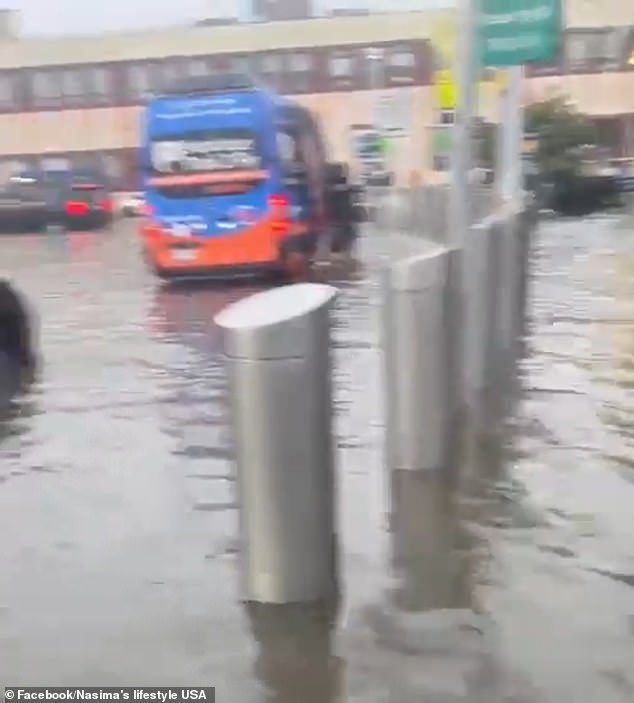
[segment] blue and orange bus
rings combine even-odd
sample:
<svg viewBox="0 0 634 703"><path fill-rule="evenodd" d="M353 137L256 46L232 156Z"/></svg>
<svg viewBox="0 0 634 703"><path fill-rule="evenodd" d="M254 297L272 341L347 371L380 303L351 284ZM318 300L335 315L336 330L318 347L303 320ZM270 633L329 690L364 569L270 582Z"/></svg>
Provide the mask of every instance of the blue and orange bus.
<svg viewBox="0 0 634 703"><path fill-rule="evenodd" d="M147 211L140 231L145 258L153 270L162 278L216 274L221 276L266 271L282 271L296 278L305 275L322 236L327 234L326 202L327 172L326 152L320 131L311 113L299 104L260 87L251 77L238 74L222 74L187 80L149 102L143 114L141 160L142 183Z"/></svg>

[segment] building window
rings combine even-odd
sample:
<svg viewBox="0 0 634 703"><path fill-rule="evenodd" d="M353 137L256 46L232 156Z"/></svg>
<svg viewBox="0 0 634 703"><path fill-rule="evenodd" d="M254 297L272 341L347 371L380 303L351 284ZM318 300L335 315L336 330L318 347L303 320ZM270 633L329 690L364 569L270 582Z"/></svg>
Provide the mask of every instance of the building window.
<svg viewBox="0 0 634 703"><path fill-rule="evenodd" d="M238 73L250 73L251 68L250 63L249 57L245 56L234 56L230 58L230 63L229 70Z"/></svg>
<svg viewBox="0 0 634 703"><path fill-rule="evenodd" d="M313 66L311 56L306 53L293 53L288 56L287 71L287 87L290 92L307 92L311 90L312 86Z"/></svg>
<svg viewBox="0 0 634 703"><path fill-rule="evenodd" d="M401 49L401 50L392 51L389 60L389 65L393 68L409 70L413 69L415 66L415 56L412 50L406 49L405 50Z"/></svg>
<svg viewBox="0 0 634 703"><path fill-rule="evenodd" d="M389 49L386 59L386 79L388 85L393 85L414 84L416 77L416 57L414 52L409 46L405 45Z"/></svg>
<svg viewBox="0 0 634 703"><path fill-rule="evenodd" d="M186 67L181 59L167 59L157 66L157 89L165 90L171 86L186 75Z"/></svg>
<svg viewBox="0 0 634 703"><path fill-rule="evenodd" d="M365 74L367 69L369 77L370 62L367 58L365 51L361 50L357 47L348 49L344 48L332 52L329 57L328 62L328 80L330 89L335 90L354 90L362 88L367 83L368 79Z"/></svg>
<svg viewBox="0 0 634 703"><path fill-rule="evenodd" d="M352 57L348 55L333 55L329 62L329 72L332 78L347 80L345 79L351 79L354 73L354 63Z"/></svg>
<svg viewBox="0 0 634 703"><path fill-rule="evenodd" d="M31 84L33 103L36 108L47 108L59 106L61 103L62 91L61 76L59 71L53 70L36 70L32 75Z"/></svg>
<svg viewBox="0 0 634 703"><path fill-rule="evenodd" d="M195 77L207 76L210 72L207 62L204 58L190 58L186 63L185 67L185 71L188 76Z"/></svg>
<svg viewBox="0 0 634 703"><path fill-rule="evenodd" d="M127 74L128 93L131 99L135 102L142 102L151 97L153 93L152 78L152 74L150 66L146 64L137 64L129 67Z"/></svg>
<svg viewBox="0 0 634 703"><path fill-rule="evenodd" d="M107 177L113 181L117 181L120 180L123 174L123 170L121 160L115 155L107 153L101 153L99 159L101 167L104 171Z"/></svg>
<svg viewBox="0 0 634 703"><path fill-rule="evenodd" d="M439 117L440 124L445 125L453 125L455 122L455 110L441 110Z"/></svg>
<svg viewBox="0 0 634 703"><path fill-rule="evenodd" d="M566 53L566 61L568 70L578 72L604 70L617 70L623 66L627 45L628 28L618 27L608 29L568 31L565 39Z"/></svg>
<svg viewBox="0 0 634 703"><path fill-rule="evenodd" d="M106 104L110 102L111 92L110 73L107 68L100 66L95 66L86 69L85 74L86 93L91 96L91 100L98 104Z"/></svg>
<svg viewBox="0 0 634 703"><path fill-rule="evenodd" d="M76 106L83 105L89 98L86 93L85 76L84 71L80 69L65 69L61 75L63 97L65 102L69 103L70 106Z"/></svg>
<svg viewBox="0 0 634 703"><path fill-rule="evenodd" d="M279 90L283 90L283 83L282 78L283 68L282 55L275 53L267 53L262 55L255 60L254 64L257 75L263 82L267 86L273 89Z"/></svg>
<svg viewBox="0 0 634 703"><path fill-rule="evenodd" d="M40 158L39 163L40 168L44 170L57 171L64 171L68 170L71 164L69 158L63 155L56 155L52 156L48 156Z"/></svg>
<svg viewBox="0 0 634 703"><path fill-rule="evenodd" d="M16 87L15 76L10 73L0 74L0 110L13 110L16 106Z"/></svg>

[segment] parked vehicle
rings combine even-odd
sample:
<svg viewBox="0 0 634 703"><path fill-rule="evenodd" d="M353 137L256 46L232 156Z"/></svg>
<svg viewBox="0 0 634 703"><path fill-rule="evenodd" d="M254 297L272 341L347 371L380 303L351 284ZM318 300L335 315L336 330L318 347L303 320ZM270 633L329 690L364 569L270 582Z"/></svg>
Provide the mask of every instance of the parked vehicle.
<svg viewBox="0 0 634 703"><path fill-rule="evenodd" d="M123 217L138 217L145 214L145 201L141 193L131 193L124 197L120 204L120 211Z"/></svg>
<svg viewBox="0 0 634 703"><path fill-rule="evenodd" d="M35 232L41 230L45 225L47 217L47 205L44 190L35 179L25 178L16 178L10 180L0 191L0 232Z"/></svg>
<svg viewBox="0 0 634 703"><path fill-rule="evenodd" d="M113 215L113 203L111 190L104 175L93 169L71 169L67 170L32 170L20 172L9 179L7 186L8 192L16 195L20 205L7 201L5 221L20 230L46 227L52 225L72 229L97 229L105 227L111 222ZM2 207L0 202L0 217L2 214Z"/></svg>
<svg viewBox="0 0 634 703"><path fill-rule="evenodd" d="M148 103L143 118L145 129L141 141L141 167L147 215L140 229L145 258L156 273L162 278L216 274L221 276L279 270L296 278L305 276L320 240L329 235L325 201L327 192L326 153L323 137L311 112L300 104L259 87L248 75L224 74L183 81Z"/></svg>

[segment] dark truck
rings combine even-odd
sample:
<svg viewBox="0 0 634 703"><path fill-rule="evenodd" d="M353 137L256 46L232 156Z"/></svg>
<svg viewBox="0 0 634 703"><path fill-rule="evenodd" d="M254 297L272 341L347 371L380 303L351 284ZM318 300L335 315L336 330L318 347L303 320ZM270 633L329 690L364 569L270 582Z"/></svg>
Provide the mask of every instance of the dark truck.
<svg viewBox="0 0 634 703"><path fill-rule="evenodd" d="M44 171L40 170L24 171L11 177L0 191L0 230L7 232L37 232L49 226L57 226L70 229L96 229L108 226L113 216L113 203L111 191L106 178L98 172L90 169L73 169L62 171Z"/></svg>
<svg viewBox="0 0 634 703"><path fill-rule="evenodd" d="M114 208L111 189L105 176L94 169L74 169L67 171L47 171L40 176L47 195L47 225L56 225L70 229L101 229L107 227L112 221Z"/></svg>

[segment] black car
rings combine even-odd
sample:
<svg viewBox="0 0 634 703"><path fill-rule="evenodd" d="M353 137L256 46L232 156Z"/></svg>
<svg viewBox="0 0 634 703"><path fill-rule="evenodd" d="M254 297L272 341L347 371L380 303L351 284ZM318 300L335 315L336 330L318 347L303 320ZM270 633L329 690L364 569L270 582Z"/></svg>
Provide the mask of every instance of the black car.
<svg viewBox="0 0 634 703"><path fill-rule="evenodd" d="M17 177L11 179L0 191L0 232L34 232L39 231L46 225L47 215L47 199L45 191L41 183L34 179Z"/></svg>
<svg viewBox="0 0 634 703"><path fill-rule="evenodd" d="M22 173L10 179L9 185L30 183L33 191L39 193L38 212L43 209L43 214L38 216L42 221L41 226L58 226L70 229L95 229L109 226L113 215L113 203L111 191L106 178L98 172L93 170L72 169L64 171L32 171Z"/></svg>

